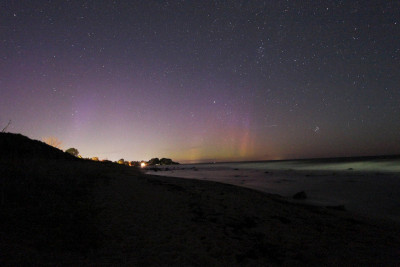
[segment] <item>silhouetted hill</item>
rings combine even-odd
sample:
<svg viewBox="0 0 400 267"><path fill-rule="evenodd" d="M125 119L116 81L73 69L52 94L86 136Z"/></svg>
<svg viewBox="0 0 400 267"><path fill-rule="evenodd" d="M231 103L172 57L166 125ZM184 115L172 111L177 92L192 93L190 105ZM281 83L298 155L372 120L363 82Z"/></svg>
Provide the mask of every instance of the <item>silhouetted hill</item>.
<svg viewBox="0 0 400 267"><path fill-rule="evenodd" d="M29 263L41 263L36 265L52 265L56 263L67 254L73 253L80 257L84 256L86 252L97 247L101 242L101 236L94 226L98 219L98 209L94 202L93 189L108 182L110 178L108 174L126 170L128 167L115 164L106 164L86 160L82 160L42 142L30 139L20 134L0 133L0 219L0 249L2 255L0 259L0 266L6 265L11 266L25 265ZM63 261L68 263L68 255Z"/></svg>
<svg viewBox="0 0 400 267"><path fill-rule="evenodd" d="M20 134L6 133L0 133L0 158L7 159L24 159L28 158L43 159L60 159L73 160L78 159L71 155L51 146L48 145L40 141L30 139L27 137Z"/></svg>

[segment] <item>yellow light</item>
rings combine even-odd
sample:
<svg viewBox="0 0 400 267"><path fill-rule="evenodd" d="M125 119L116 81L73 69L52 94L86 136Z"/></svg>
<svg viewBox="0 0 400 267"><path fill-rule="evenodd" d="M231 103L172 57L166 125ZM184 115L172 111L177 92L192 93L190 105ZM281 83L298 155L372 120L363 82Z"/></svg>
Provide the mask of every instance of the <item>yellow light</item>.
<svg viewBox="0 0 400 267"><path fill-rule="evenodd" d="M146 163L144 162L142 162L141 165L142 168L146 166Z"/></svg>

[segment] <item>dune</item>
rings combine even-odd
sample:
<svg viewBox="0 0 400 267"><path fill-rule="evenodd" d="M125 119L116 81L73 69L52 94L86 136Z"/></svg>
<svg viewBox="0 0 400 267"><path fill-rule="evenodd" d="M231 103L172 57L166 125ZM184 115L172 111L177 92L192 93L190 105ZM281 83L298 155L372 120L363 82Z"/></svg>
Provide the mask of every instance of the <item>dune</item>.
<svg viewBox="0 0 400 267"><path fill-rule="evenodd" d="M354 266L397 266L400 261L400 224L363 217L344 211L291 203L282 197L215 182L147 175L134 168L123 166L75 159L38 141L33 141L23 136L1 133L0 138L0 156L2 188L0 234L0 265L67 265L192 266L210 265L215 266L335 266L339 265Z"/></svg>

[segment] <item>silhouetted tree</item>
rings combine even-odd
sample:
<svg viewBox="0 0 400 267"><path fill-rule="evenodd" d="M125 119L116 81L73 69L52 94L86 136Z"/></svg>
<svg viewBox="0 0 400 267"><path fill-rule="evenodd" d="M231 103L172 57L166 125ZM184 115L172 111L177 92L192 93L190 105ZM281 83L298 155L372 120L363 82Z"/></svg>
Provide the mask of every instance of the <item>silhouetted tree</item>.
<svg viewBox="0 0 400 267"><path fill-rule="evenodd" d="M139 167L140 166L140 162L138 161L131 161L130 164L130 166Z"/></svg>
<svg viewBox="0 0 400 267"><path fill-rule="evenodd" d="M70 154L76 157L78 157L79 153L79 151L75 148L70 148L65 151L65 152Z"/></svg>
<svg viewBox="0 0 400 267"><path fill-rule="evenodd" d="M124 159L120 159L119 161L118 159L118 164L125 164L125 163Z"/></svg>
<svg viewBox="0 0 400 267"><path fill-rule="evenodd" d="M168 165L177 164L170 159L168 158L163 158L161 159L160 160L160 164L163 165Z"/></svg>
<svg viewBox="0 0 400 267"><path fill-rule="evenodd" d="M175 162L171 160L173 159L163 158L161 159L160 160L160 165L171 165L180 164L177 162Z"/></svg>
<svg viewBox="0 0 400 267"><path fill-rule="evenodd" d="M153 158L149 160L148 165L155 165L160 164L160 162L159 158Z"/></svg>

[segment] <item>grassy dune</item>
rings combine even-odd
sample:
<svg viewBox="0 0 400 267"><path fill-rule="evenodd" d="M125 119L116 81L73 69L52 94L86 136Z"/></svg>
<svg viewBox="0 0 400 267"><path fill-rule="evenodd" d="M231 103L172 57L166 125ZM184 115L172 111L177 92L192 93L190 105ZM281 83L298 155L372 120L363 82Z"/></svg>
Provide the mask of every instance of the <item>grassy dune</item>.
<svg viewBox="0 0 400 267"><path fill-rule="evenodd" d="M314 207L291 204L281 197L265 194L251 190L218 183L144 175L135 169L124 166L80 160L37 141L33 141L21 135L0 134L1 219L0 226L0 265L149 265L154 266L167 265L184 266L223 265L244 266L248 265L279 266L321 266L353 265L366 266L397 266L400 262L400 225L358 217L346 212Z"/></svg>

